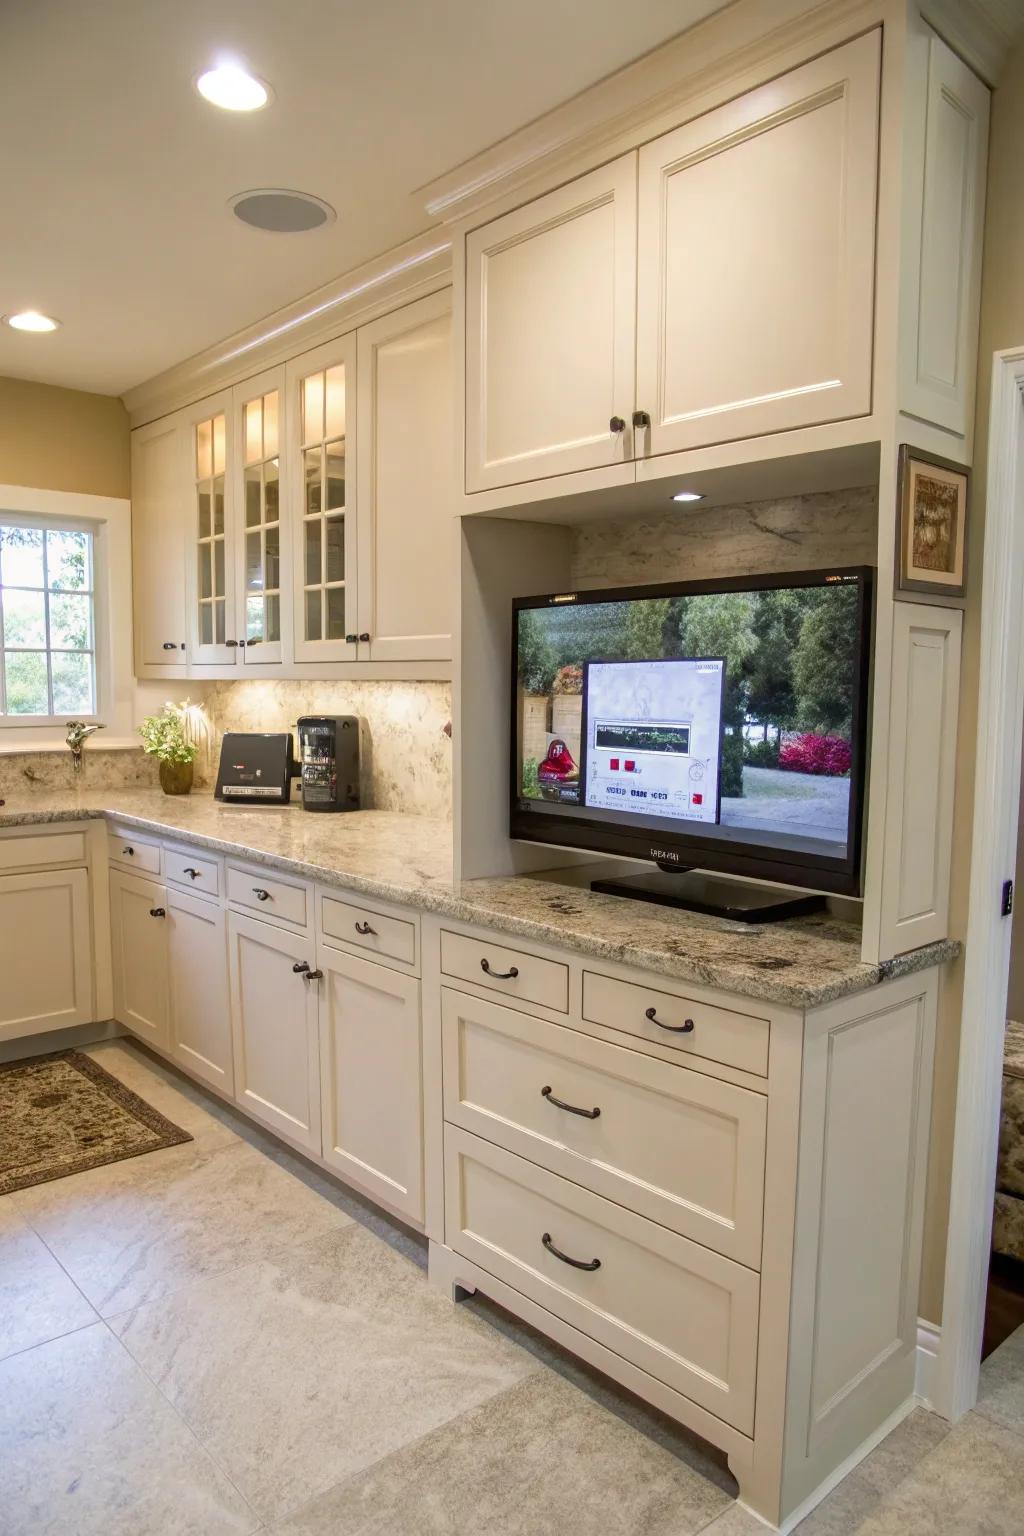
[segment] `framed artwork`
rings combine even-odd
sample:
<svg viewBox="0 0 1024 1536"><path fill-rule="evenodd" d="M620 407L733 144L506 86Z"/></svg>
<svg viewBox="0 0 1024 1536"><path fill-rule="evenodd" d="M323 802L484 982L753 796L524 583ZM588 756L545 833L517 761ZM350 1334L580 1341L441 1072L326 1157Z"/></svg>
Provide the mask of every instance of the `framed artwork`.
<svg viewBox="0 0 1024 1536"><path fill-rule="evenodd" d="M967 468L902 444L899 451L896 581L896 593L925 593L953 599L964 598L966 570L966 534L969 472Z"/></svg>

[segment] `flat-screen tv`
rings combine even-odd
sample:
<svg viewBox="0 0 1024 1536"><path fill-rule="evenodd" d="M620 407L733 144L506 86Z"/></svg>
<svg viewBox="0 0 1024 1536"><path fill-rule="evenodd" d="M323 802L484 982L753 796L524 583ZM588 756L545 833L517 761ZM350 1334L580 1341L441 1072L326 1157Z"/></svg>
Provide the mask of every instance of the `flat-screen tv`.
<svg viewBox="0 0 1024 1536"><path fill-rule="evenodd" d="M865 772L872 571L859 567L521 598L514 603L510 835L517 838L655 861L660 868L714 871L834 893L859 895Z"/></svg>

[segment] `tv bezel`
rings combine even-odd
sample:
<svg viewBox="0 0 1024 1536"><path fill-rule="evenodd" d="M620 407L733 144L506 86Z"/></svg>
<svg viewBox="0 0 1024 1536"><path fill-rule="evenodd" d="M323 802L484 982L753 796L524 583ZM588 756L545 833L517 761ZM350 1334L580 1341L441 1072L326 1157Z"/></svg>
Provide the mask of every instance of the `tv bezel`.
<svg viewBox="0 0 1024 1536"><path fill-rule="evenodd" d="M664 868L699 869L858 898L862 893L862 859L868 752L868 704L870 689L874 567L846 566L811 570L543 594L515 599L512 606L509 780L509 831L512 839L652 862ZM851 793L846 856L765 850L762 845L729 839L728 845L700 833L669 826L657 833L646 827L632 828L577 816L564 816L549 808L538 814L519 805L518 615L520 611L583 604L825 586L854 578L858 584L856 663L853 683Z"/></svg>

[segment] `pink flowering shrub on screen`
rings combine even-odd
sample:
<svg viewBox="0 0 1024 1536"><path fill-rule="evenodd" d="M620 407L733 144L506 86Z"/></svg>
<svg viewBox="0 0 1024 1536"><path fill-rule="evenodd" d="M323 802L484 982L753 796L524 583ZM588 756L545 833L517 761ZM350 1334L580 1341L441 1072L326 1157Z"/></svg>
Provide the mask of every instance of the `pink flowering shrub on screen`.
<svg viewBox="0 0 1024 1536"><path fill-rule="evenodd" d="M839 737L808 733L784 741L779 753L779 768L807 774L834 776L841 776L851 771L852 755L849 743Z"/></svg>

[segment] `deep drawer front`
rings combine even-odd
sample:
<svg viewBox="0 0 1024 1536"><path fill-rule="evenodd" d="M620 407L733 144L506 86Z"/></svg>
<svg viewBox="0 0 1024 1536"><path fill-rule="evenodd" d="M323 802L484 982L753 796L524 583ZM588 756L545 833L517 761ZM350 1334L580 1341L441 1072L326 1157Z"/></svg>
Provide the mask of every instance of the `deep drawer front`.
<svg viewBox="0 0 1024 1536"><path fill-rule="evenodd" d="M668 1047L764 1077L768 1072L769 1020L587 971L583 978L583 1018Z"/></svg>
<svg viewBox="0 0 1024 1536"><path fill-rule="evenodd" d="M442 991L445 1118L752 1268L760 1269L767 1100L763 1095L447 988Z"/></svg>
<svg viewBox="0 0 1024 1536"><path fill-rule="evenodd" d="M274 877L261 870L251 870L228 865L226 875L228 900L271 919L284 921L303 927L307 921L307 893L304 887L290 884Z"/></svg>
<svg viewBox="0 0 1024 1536"><path fill-rule="evenodd" d="M58 864L84 864L86 860L85 837L81 831L42 835L33 835L21 837L0 837L0 871Z"/></svg>
<svg viewBox="0 0 1024 1536"><path fill-rule="evenodd" d="M451 1125L445 1127L446 1241L450 1247L744 1433L752 1433L756 1360L759 1281L756 1273Z"/></svg>
<svg viewBox="0 0 1024 1536"><path fill-rule="evenodd" d="M324 936L364 949L371 954L400 961L411 966L416 963L416 923L411 920L398 919L358 905L323 896L321 903L321 926Z"/></svg>
<svg viewBox="0 0 1024 1536"><path fill-rule="evenodd" d="M443 930L441 936L441 968L443 973L499 992L512 999L533 1003L563 1013L568 1011L568 967L561 963L544 959L494 943Z"/></svg>
<svg viewBox="0 0 1024 1536"><path fill-rule="evenodd" d="M111 862L124 869L144 874L159 874L161 870L161 850L159 844L146 842L137 838L129 832L122 833L115 831L108 834L108 855Z"/></svg>
<svg viewBox="0 0 1024 1536"><path fill-rule="evenodd" d="M199 895L219 896L221 879L221 867L219 862L210 858L198 857L194 853L164 847L164 868L166 878L179 884Z"/></svg>

